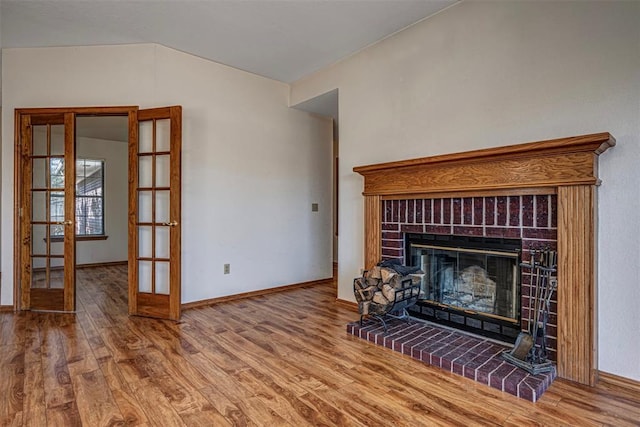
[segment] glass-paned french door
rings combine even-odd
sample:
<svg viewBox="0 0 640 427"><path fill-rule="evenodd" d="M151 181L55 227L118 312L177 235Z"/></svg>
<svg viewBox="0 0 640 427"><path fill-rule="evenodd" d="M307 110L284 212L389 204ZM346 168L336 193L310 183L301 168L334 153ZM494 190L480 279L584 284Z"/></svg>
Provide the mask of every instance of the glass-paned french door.
<svg viewBox="0 0 640 427"><path fill-rule="evenodd" d="M36 310L75 311L75 235L74 231L75 213L75 151L74 129L75 115L71 113L21 115L20 120L21 151L22 157L20 225L21 235L21 308Z"/></svg>
<svg viewBox="0 0 640 427"><path fill-rule="evenodd" d="M145 316L174 319L180 318L181 261L180 250L181 233L180 186L181 164L181 106L142 110L138 112L138 134L130 148L130 212L135 213L130 217L129 228L131 236L129 266L130 283L137 283L136 287L130 287L129 303L130 313Z"/></svg>

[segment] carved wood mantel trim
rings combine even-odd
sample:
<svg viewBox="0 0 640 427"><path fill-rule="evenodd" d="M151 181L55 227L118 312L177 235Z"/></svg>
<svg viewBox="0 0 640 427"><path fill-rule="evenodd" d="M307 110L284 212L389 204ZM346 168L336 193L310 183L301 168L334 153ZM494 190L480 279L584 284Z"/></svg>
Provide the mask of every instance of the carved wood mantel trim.
<svg viewBox="0 0 640 427"><path fill-rule="evenodd" d="M352 170L364 176L365 216L365 267L370 268L380 260L382 200L392 198L442 197L446 193L481 194L489 192L530 193L545 189L558 194L558 248L560 259L558 270L558 373L560 377L584 384L595 385L597 371L596 312L596 277L595 226L596 219L595 186L599 185L597 162L598 156L615 144L615 140L608 132L600 133L444 155L356 167Z"/></svg>

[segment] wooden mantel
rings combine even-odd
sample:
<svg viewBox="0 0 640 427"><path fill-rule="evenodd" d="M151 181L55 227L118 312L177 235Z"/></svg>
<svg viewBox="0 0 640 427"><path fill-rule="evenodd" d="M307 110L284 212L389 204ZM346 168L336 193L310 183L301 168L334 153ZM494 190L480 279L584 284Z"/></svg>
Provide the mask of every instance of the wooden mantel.
<svg viewBox="0 0 640 427"><path fill-rule="evenodd" d="M493 194L529 194L538 193L557 194L558 206L558 250L559 254L558 277L558 375L563 378L594 386L597 374L596 271L595 224L596 218L595 191L600 182L598 178L598 156L615 144L615 139L607 132L451 154L356 167L354 171L364 176L365 218L365 267L370 268L381 259L382 200L442 197L447 194L460 194L466 197Z"/></svg>

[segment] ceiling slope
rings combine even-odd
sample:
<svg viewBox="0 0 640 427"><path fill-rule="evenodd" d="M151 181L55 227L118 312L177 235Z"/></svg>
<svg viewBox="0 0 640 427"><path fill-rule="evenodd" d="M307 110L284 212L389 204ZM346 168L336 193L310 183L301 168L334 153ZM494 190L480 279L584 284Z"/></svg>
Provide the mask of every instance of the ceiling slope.
<svg viewBox="0 0 640 427"><path fill-rule="evenodd" d="M280 81L290 83L342 59L457 2L457 0L149 0L145 1L119 0L0 0L0 40L4 48L147 43L157 43L214 61Z"/></svg>

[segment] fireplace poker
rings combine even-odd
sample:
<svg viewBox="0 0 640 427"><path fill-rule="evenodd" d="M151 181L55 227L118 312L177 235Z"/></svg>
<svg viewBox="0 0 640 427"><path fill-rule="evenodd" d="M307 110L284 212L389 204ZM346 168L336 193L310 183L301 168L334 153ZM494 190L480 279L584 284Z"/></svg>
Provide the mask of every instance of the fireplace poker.
<svg viewBox="0 0 640 427"><path fill-rule="evenodd" d="M535 277L535 289L534 312L533 316L534 320L532 334L533 340L533 344L530 350L530 358L534 363L537 362L536 357L536 344L538 336L539 323L540 319L541 299L543 295L545 283L545 276L541 274L542 265L545 261L545 255L544 251L538 251L539 261L534 261Z"/></svg>
<svg viewBox="0 0 640 427"><path fill-rule="evenodd" d="M550 299L554 289L554 284L551 283L551 276L556 270L556 252L547 249L541 253L540 261L536 267L536 272L539 277L539 292L536 290L536 306L532 348L528 358L533 364L540 364L546 362L546 326L550 304ZM540 337L540 345L536 345Z"/></svg>
<svg viewBox="0 0 640 427"><path fill-rule="evenodd" d="M550 299L557 287L557 280L552 276L557 270L557 251L548 251L547 260L543 268L544 274L544 280L546 283L546 289L541 302L542 328L542 336L540 350L537 356L540 362L545 362L547 357L546 334L546 327L548 322L548 318L550 310Z"/></svg>

